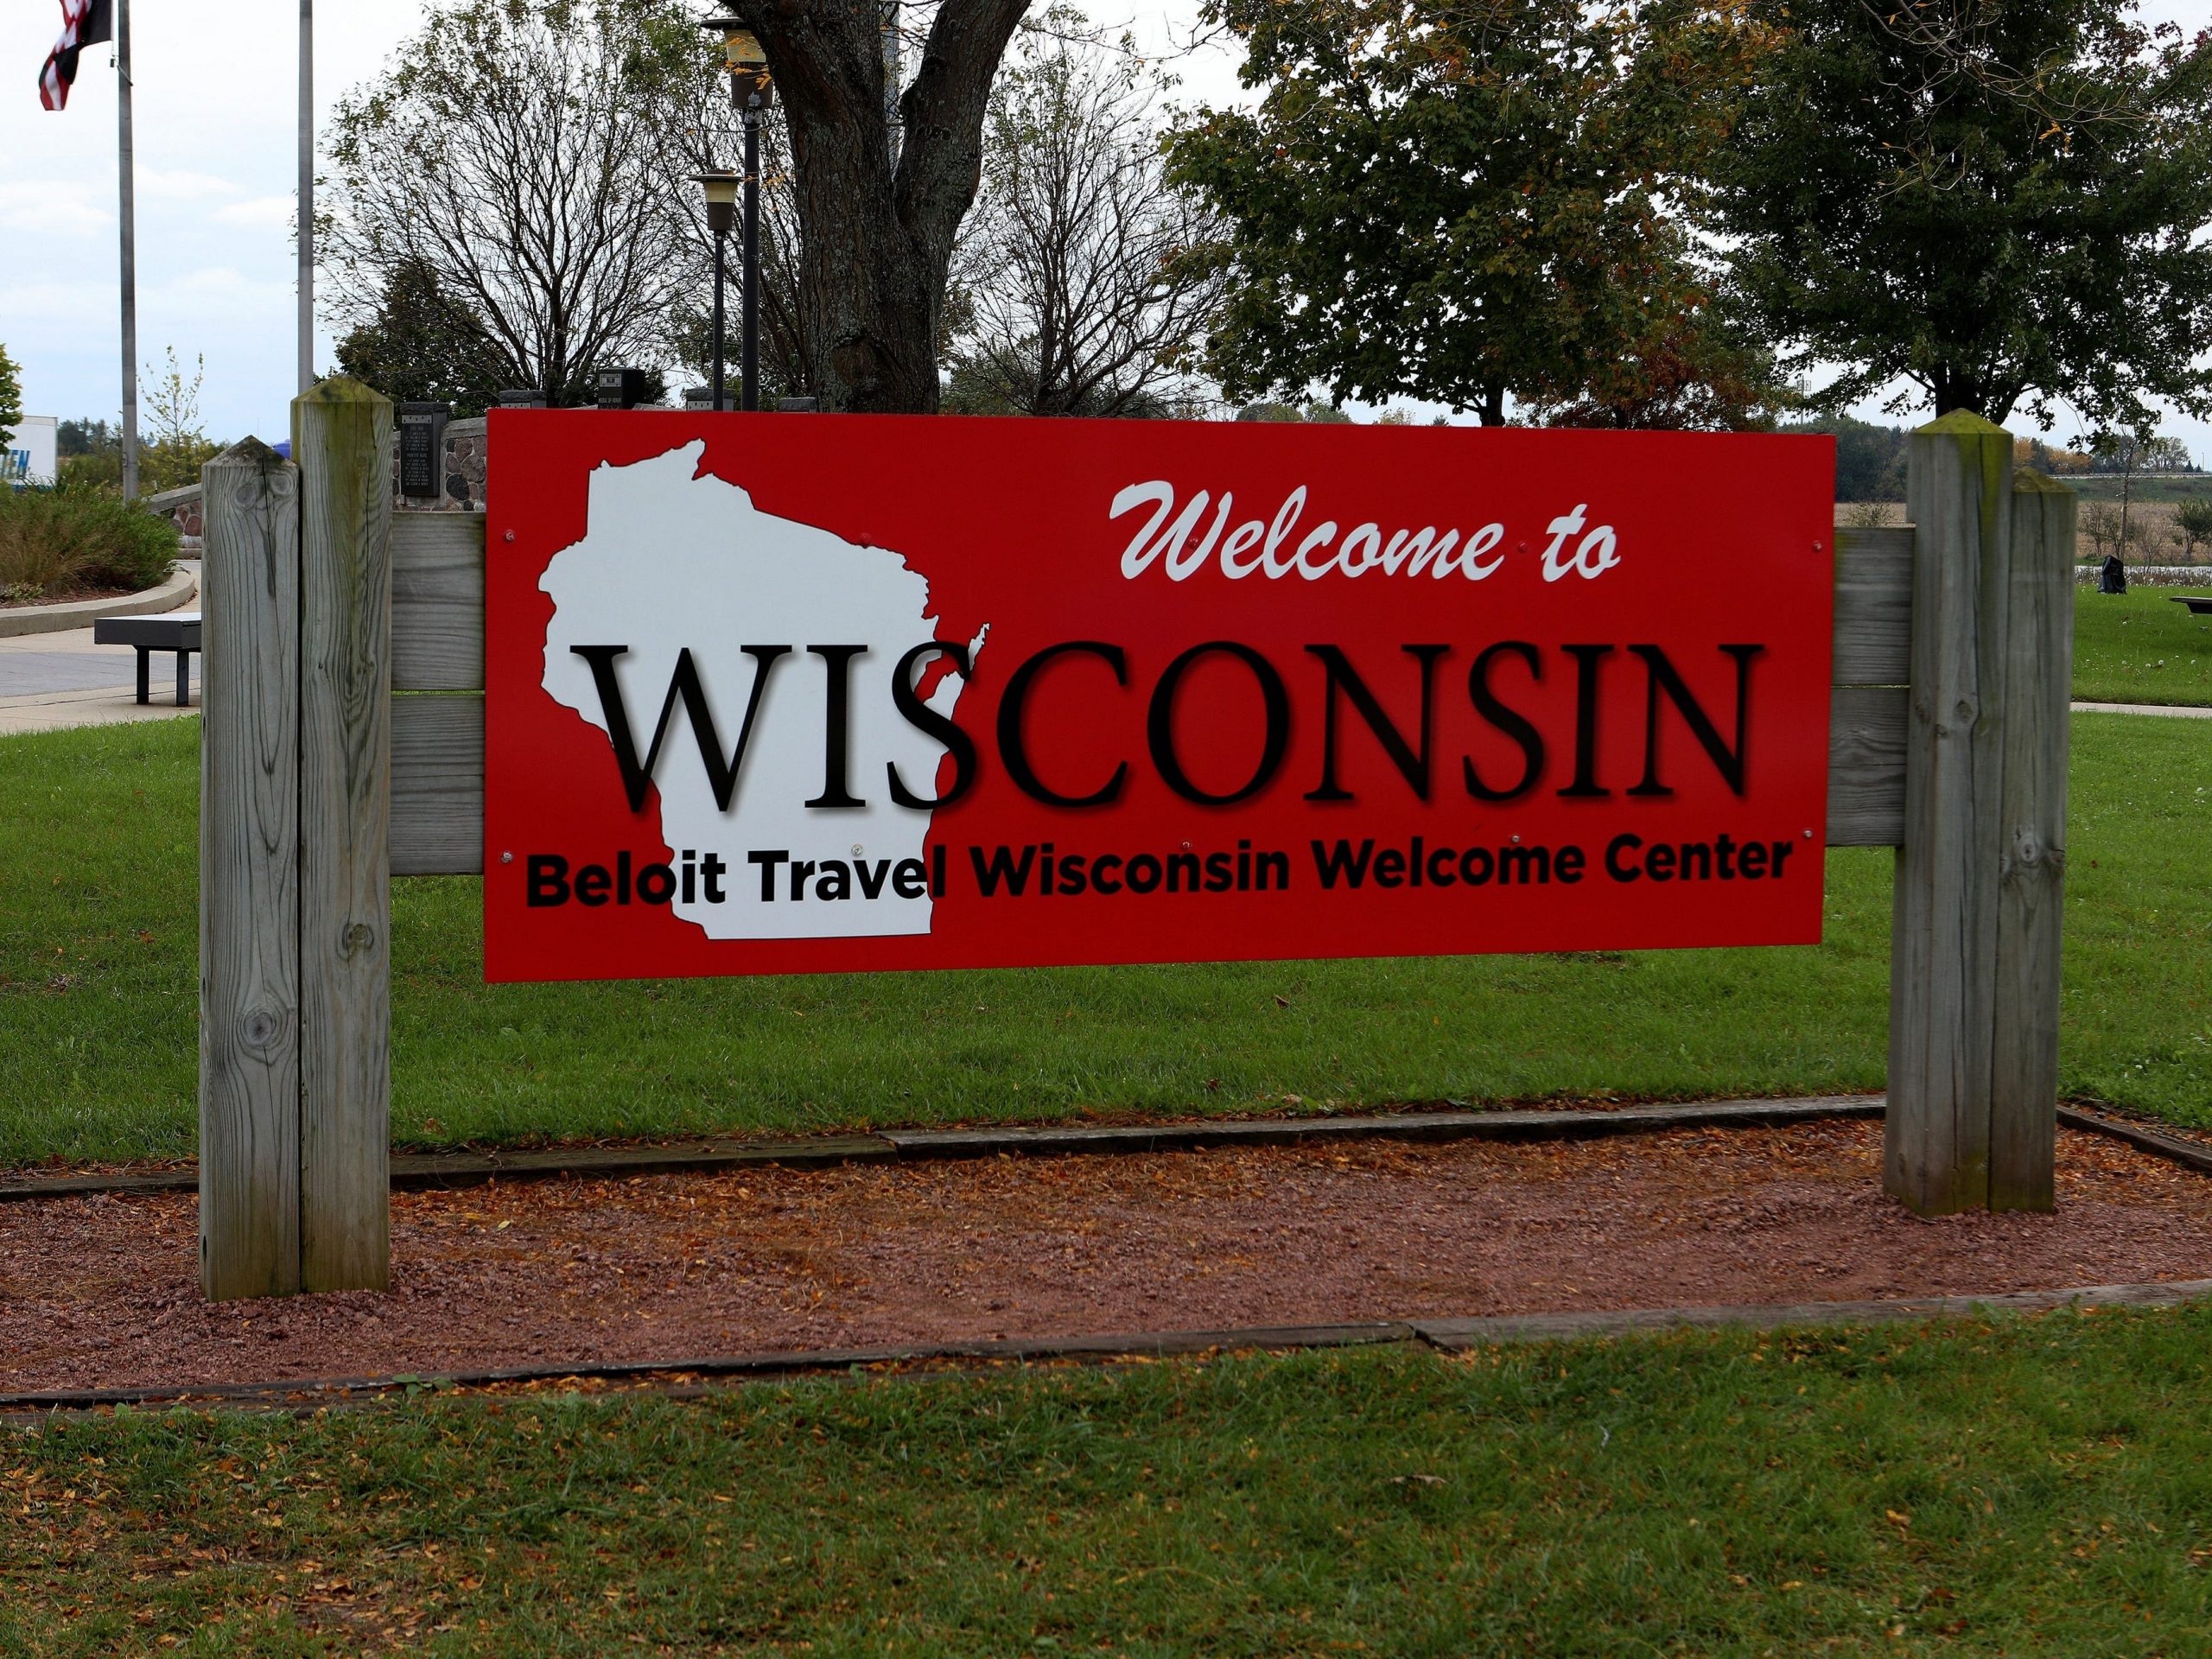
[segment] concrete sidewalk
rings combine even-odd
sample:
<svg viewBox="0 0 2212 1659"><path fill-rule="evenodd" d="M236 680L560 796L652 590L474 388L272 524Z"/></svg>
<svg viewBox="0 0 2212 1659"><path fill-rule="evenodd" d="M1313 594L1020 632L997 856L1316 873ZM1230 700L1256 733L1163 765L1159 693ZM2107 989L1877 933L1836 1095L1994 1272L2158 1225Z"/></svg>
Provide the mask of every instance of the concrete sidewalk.
<svg viewBox="0 0 2212 1659"><path fill-rule="evenodd" d="M135 701L137 654L129 646L94 645L92 626L80 628L0 639L0 735L83 726L176 718L198 713L200 658L195 653L190 660L191 702L185 709L175 706L174 657L156 652L149 677L152 702L143 707Z"/></svg>
<svg viewBox="0 0 2212 1659"><path fill-rule="evenodd" d="M2106 713L2200 719L2212 719L2212 707L2182 705L2168 705L2077 702L2071 703L2073 712Z"/></svg>

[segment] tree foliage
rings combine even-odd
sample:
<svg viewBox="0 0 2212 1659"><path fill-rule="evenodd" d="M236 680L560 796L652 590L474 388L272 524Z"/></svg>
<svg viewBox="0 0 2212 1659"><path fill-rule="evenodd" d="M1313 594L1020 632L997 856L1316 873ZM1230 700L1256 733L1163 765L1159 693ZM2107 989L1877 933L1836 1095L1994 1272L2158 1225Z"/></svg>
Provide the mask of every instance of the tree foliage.
<svg viewBox="0 0 2212 1659"><path fill-rule="evenodd" d="M142 380L144 429L139 448L139 482L141 490L150 494L199 482L204 464L220 452L224 445L207 436L202 423L199 400L204 379L204 355L196 355L193 373L186 376L175 347L165 350L166 368L158 373L148 364Z"/></svg>
<svg viewBox="0 0 2212 1659"><path fill-rule="evenodd" d="M2063 401L2099 429L2155 425L2148 399L2163 397L2196 414L2212 409L2212 377L2199 362L2212 347L2212 252L2197 236L2212 217L2212 43L2139 25L2131 0L1965 0L1900 8L1859 0L1751 0L1783 42L1761 66L1733 140L1718 159L1719 225L1736 239L1735 280L1763 328L1794 347L1793 365L1850 365L1823 396L1839 408L1903 378L1939 412L1963 408L1999 422L2024 404L2047 429Z"/></svg>
<svg viewBox="0 0 2212 1659"><path fill-rule="evenodd" d="M512 381L505 378L513 366L475 312L447 292L433 264L412 260L396 267L386 277L376 312L339 340L336 350L340 369L396 400L445 403L462 417L481 415Z"/></svg>
<svg viewBox="0 0 2212 1659"><path fill-rule="evenodd" d="M948 406L978 412L1107 416L1156 415L1189 405L1195 389L1192 376L1222 287L1218 264L1205 256L1218 229L1211 213L1165 181L1154 112L1155 88L1137 60L1086 40L1081 14L1060 7L1021 36L997 76L983 134L982 188L962 232L958 271L970 314L955 344Z"/></svg>
<svg viewBox="0 0 2212 1659"><path fill-rule="evenodd" d="M1657 239L1675 248L1660 257L1679 275L1669 290L1660 293L1641 318L1624 318L1626 331L1613 354L1592 356L1580 368L1579 380L1536 392L1529 400L1531 417L1547 425L1620 429L1721 430L1766 429L1805 400L1778 374L1775 354L1734 315L1726 296L1697 275L1682 233L1672 225L1660 226Z"/></svg>
<svg viewBox="0 0 2212 1659"><path fill-rule="evenodd" d="M1340 400L1414 396L1502 419L1507 395L1563 407L1590 395L1613 410L1650 396L1626 385L1618 366L1656 340L1701 347L1717 337L1696 329L1710 296L1669 217L1694 190L1694 175L1726 134L1734 91L1758 41L1727 10L1678 0L1610 9L1559 0L1211 0L1210 15L1246 46L1245 84L1262 90L1256 111L1202 111L1173 138L1173 176L1203 193L1230 218L1228 302L1210 361L1231 397L1301 393L1318 381Z"/></svg>
<svg viewBox="0 0 2212 1659"><path fill-rule="evenodd" d="M434 14L385 73L340 100L334 116L334 205L324 236L343 309L373 333L396 284L404 294L431 280L446 302L480 324L500 385L538 389L555 404L587 401L594 368L614 364L655 365L667 359L671 320L695 274L683 237L690 187L671 143L716 79L707 42L680 0L458 0ZM444 311L435 330L450 344L455 312Z"/></svg>
<svg viewBox="0 0 2212 1659"><path fill-rule="evenodd" d="M2088 471L2099 474L2132 474L2183 472L2193 470L2191 455L2181 440L2169 436L2142 436L2124 430L2100 435L2090 445Z"/></svg>
<svg viewBox="0 0 2212 1659"><path fill-rule="evenodd" d="M0 446L4 446L23 418L19 367L8 354L3 346L0 346Z"/></svg>

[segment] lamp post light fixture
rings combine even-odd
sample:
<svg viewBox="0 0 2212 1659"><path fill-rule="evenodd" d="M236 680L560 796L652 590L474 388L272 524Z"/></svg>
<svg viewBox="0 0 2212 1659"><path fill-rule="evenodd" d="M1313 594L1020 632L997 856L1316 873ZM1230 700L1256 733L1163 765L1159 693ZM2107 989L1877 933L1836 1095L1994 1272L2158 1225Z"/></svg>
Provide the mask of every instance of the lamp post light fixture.
<svg viewBox="0 0 2212 1659"><path fill-rule="evenodd" d="M743 210L741 254L741 408L749 411L759 408L759 206L760 122L774 95L766 54L753 30L734 15L708 18L702 26L722 36L725 66L731 77L733 104L740 110L744 135ZM720 302L721 242L717 239L716 364L721 364ZM721 378L717 366L717 407Z"/></svg>
<svg viewBox="0 0 2212 1659"><path fill-rule="evenodd" d="M717 171L696 175L694 181L702 186L705 200L707 223L715 245L713 306L711 329L712 408L718 411L725 406L725 312L724 299L727 237L734 221L741 181L737 174ZM748 380L746 390L749 397L752 389Z"/></svg>

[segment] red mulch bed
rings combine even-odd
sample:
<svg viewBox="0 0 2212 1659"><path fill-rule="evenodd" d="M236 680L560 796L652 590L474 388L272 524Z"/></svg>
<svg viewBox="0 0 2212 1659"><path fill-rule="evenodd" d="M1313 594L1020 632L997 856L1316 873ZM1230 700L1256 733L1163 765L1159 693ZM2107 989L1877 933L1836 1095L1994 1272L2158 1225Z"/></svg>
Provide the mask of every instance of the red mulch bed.
<svg viewBox="0 0 2212 1659"><path fill-rule="evenodd" d="M2212 1181L2101 1137L2061 1130L2058 1213L1917 1220L1878 1193L1879 1124L1845 1122L1773 1130L1703 1130L1557 1145L1386 1143L569 1180L394 1196L392 1292L203 1305L197 1296L194 1199L182 1195L80 1198L0 1204L0 1390L182 1385L711 1357L744 1351L1568 1310L1983 1294L2212 1276Z"/></svg>

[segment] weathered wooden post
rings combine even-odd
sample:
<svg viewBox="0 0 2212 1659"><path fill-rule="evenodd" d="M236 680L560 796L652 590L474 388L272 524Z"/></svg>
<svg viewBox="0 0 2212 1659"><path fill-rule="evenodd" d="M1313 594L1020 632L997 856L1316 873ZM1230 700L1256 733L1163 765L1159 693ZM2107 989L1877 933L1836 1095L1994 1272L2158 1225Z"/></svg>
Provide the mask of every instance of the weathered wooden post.
<svg viewBox="0 0 2212 1659"><path fill-rule="evenodd" d="M249 439L205 467L201 901L200 1230L203 1294L213 1300L387 1284L391 404L350 379L315 386L294 404L293 465Z"/></svg>
<svg viewBox="0 0 2212 1659"><path fill-rule="evenodd" d="M1911 435L1907 507L1916 531L1904 832L1895 886L1885 1186L1918 1213L2051 1208L2074 538L2072 492L2041 478L2014 479L2010 435L1979 416L1954 412Z"/></svg>
<svg viewBox="0 0 2212 1659"><path fill-rule="evenodd" d="M305 1291L385 1287L388 1283L391 654L390 651L392 404L359 382L339 377L315 385L293 404L293 449L301 471L300 750L301 1176L300 1285Z"/></svg>
<svg viewBox="0 0 2212 1659"><path fill-rule="evenodd" d="M258 440L246 439L204 467L200 1141L201 1291L210 1300L286 1294L300 1288L299 852L299 472Z"/></svg>

